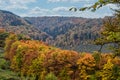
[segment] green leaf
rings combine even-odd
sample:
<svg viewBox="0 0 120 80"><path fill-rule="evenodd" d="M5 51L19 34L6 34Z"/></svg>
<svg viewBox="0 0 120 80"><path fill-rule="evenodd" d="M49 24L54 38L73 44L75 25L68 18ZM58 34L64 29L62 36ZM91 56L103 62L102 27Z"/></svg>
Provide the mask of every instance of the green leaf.
<svg viewBox="0 0 120 80"><path fill-rule="evenodd" d="M83 11L89 8L87 7L83 7L85 8L80 8L79 11Z"/></svg>
<svg viewBox="0 0 120 80"><path fill-rule="evenodd" d="M77 9L78 8L73 7L68 10L70 11L75 11L76 13Z"/></svg>

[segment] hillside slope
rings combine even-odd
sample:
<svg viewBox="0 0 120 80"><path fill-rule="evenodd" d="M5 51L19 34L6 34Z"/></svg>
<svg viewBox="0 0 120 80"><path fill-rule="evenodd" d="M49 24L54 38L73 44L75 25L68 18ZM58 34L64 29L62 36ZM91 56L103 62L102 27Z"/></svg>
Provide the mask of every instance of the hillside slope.
<svg viewBox="0 0 120 80"><path fill-rule="evenodd" d="M4 28L9 32L13 32L17 34L22 34L27 36L33 39L40 40L41 40L51 45L62 48L63 49L70 49L80 51L85 51L89 52L100 49L99 48L99 47L92 44L92 41L99 37L100 36L99 34L103 21L104 20L100 18L96 19L85 18L77 17L42 17L29 17L21 18L21 17L16 15L13 13L8 11L0 10L0 27Z"/></svg>
<svg viewBox="0 0 120 80"><path fill-rule="evenodd" d="M96 46L91 44L91 41L94 40L99 37L99 33L103 22L103 19L100 18L96 19L85 18L77 17L25 17L26 21L27 21L33 25L40 30L44 31L45 32L51 36L52 36L53 40L53 41L48 42L49 44L65 49L71 49L79 51L92 51L97 48L96 47ZM94 46L92 47L89 46Z"/></svg>
<svg viewBox="0 0 120 80"><path fill-rule="evenodd" d="M43 42L46 38L50 38L50 37L47 33L43 32L40 30L39 30L31 25L22 18L21 17L16 15L13 13L8 11L0 10L0 27L4 28L7 30L5 31L12 32L13 32L17 34L23 34L34 39L36 39L43 40Z"/></svg>

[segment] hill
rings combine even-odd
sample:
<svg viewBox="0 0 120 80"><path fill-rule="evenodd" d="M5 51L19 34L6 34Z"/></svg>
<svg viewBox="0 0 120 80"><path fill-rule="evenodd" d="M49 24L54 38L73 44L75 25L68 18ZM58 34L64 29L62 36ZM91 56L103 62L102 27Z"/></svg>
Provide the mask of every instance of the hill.
<svg viewBox="0 0 120 80"><path fill-rule="evenodd" d="M49 38L49 35L46 33L39 30L31 25L22 18L21 17L16 15L13 13L8 11L0 10L0 27L5 29L5 30L9 32L13 32L17 34L22 34L32 38L35 39L43 40L43 41L47 38Z"/></svg>
<svg viewBox="0 0 120 80"><path fill-rule="evenodd" d="M59 16L53 17L27 17L23 18L14 14L14 13L8 11L0 10L0 27L5 28L6 31L9 32L13 32L17 34L22 34L27 36L33 39L40 40L41 40L53 46L59 47L63 49L69 49L79 51L84 51L89 52L100 49L99 48L99 46L93 45L92 42L94 40L100 36L99 34L103 21L103 19L99 18L98 19L94 18L94 19L89 18L73 17L57 17ZM105 51L104 49L103 51Z"/></svg>
<svg viewBox="0 0 120 80"><path fill-rule="evenodd" d="M98 19L94 18L94 19L89 18L73 17L61 17L55 16L57 17L25 17L24 19L33 25L40 30L44 31L45 32L51 36L52 36L53 40L48 42L46 43L48 43L55 46L65 49L71 49L79 51L89 51L87 52L92 51L97 49L95 48L99 49L99 47L94 45L93 45L91 41L92 41L99 37L100 36L99 34L103 21L103 19L99 18Z"/></svg>

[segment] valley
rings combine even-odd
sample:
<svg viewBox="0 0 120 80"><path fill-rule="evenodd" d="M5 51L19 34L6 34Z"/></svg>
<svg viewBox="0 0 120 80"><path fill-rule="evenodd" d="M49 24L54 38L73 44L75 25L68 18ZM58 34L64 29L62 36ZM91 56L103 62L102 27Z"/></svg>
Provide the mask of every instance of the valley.
<svg viewBox="0 0 120 80"><path fill-rule="evenodd" d="M6 31L15 33L25 35L30 38L36 40L40 40L45 42L48 43L48 44L59 48L73 50L82 52L83 51L87 52L91 52L95 50L99 50L99 46L94 45L94 40L100 37L100 31L102 27L102 24L104 19L98 18L91 18L73 17L60 17L56 16L50 17L25 17L23 18L19 16L15 15L15 14L8 11L5 11L1 10L0 13L1 24L0 25L1 27L6 29ZM107 50L103 50L103 52L109 51ZM90 44L92 47L93 48L89 47Z"/></svg>

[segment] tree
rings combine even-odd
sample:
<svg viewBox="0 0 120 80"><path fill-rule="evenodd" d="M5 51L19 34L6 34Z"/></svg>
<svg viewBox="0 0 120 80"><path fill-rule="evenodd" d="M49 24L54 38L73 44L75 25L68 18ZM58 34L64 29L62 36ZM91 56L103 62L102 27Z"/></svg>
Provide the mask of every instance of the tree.
<svg viewBox="0 0 120 80"><path fill-rule="evenodd" d="M112 43L111 48L111 49L114 53L114 57L120 55L120 0L100 0L93 5L94 6L89 7L89 9L92 9L94 11L99 8L105 5L109 4L113 4L117 5L118 9L114 9L115 14L114 17L110 17L107 19L105 21L103 25L103 30L101 32L101 37L94 42L98 45L102 45L103 47L104 44L108 44Z"/></svg>
<svg viewBox="0 0 120 80"><path fill-rule="evenodd" d="M6 38L5 43L5 49L4 47L5 51L5 57L6 59L10 59L10 55L9 57L11 47L13 46L11 46L15 41L19 40L18 39L16 35L17 34L11 34Z"/></svg>
<svg viewBox="0 0 120 80"><path fill-rule="evenodd" d="M9 33L5 32L5 29L0 28L0 47L2 47L2 49L5 45L5 39L8 37Z"/></svg>
<svg viewBox="0 0 120 80"><path fill-rule="evenodd" d="M118 4L116 5L120 6L120 0L99 0L95 3L93 3L95 4L89 7L78 8L74 7L73 7L68 10L72 11L70 10L79 11L83 11L88 10L95 11L100 8L106 5L111 4Z"/></svg>
<svg viewBox="0 0 120 80"><path fill-rule="evenodd" d="M89 7L86 7L78 9L74 7L69 10L72 10L77 11L77 10L81 11L88 10L95 11L100 8L108 4L113 4L117 6L118 8L117 9L113 9L115 13L115 16L113 17L111 17L106 20L105 21L103 25L103 29L101 33L101 37L99 39L95 40L95 44L100 45L101 45L100 52L101 50L103 45L112 43L112 45L111 50L115 53L114 57L118 55L120 55L120 0L100 0L98 1L93 5Z"/></svg>
<svg viewBox="0 0 120 80"><path fill-rule="evenodd" d="M79 69L79 76L80 80L88 80L89 79L91 75L95 74L95 67L96 65L94 57L90 54L85 54L84 56L77 61L78 67L79 65L78 71Z"/></svg>
<svg viewBox="0 0 120 80"><path fill-rule="evenodd" d="M103 26L103 31L101 33L101 37L99 39L95 40L95 44L99 45L110 44L111 42L111 48L110 49L115 53L115 57L116 55L120 55L119 53L120 51L120 26L119 21L116 16L115 18L106 20Z"/></svg>

